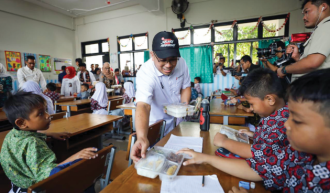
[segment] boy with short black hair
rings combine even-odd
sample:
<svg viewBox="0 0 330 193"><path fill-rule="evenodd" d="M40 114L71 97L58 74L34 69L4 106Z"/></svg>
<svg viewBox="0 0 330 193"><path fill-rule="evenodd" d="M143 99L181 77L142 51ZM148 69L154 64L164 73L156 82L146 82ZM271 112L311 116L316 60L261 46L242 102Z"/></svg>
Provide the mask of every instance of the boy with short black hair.
<svg viewBox="0 0 330 193"><path fill-rule="evenodd" d="M88 92L89 86L87 83L83 83L81 86L81 93L78 93L77 97L79 97L81 99L88 99L89 95L90 97L90 92Z"/></svg>
<svg viewBox="0 0 330 193"><path fill-rule="evenodd" d="M60 94L55 92L57 88L55 83L49 83L46 85L46 89L44 93L44 94L50 98L52 101L54 105L56 100L57 101L60 97Z"/></svg>
<svg viewBox="0 0 330 193"><path fill-rule="evenodd" d="M194 82L191 82L191 96L190 101L195 100L198 98L198 93L196 89L194 87Z"/></svg>
<svg viewBox="0 0 330 193"><path fill-rule="evenodd" d="M330 91L329 87L330 83L330 69L324 69L322 70L314 71L299 78L290 85L288 92L289 99L288 104L290 112L289 118L285 124L287 129L286 133L290 143L287 147L271 152L271 156L266 156L254 157L246 160L236 160L217 157L198 153L188 149L178 151L181 153L186 153L193 158L183 163L185 165L207 163L227 173L247 180L256 181L263 181L266 188L270 190L281 190L284 192L328 192L330 188L330 147L330 108ZM256 154L261 150L255 149L251 150Z"/></svg>
<svg viewBox="0 0 330 193"><path fill-rule="evenodd" d="M194 87L198 93L201 93L200 82L201 82L201 78L199 77L195 77L194 80ZM191 88L193 88L192 86Z"/></svg>
<svg viewBox="0 0 330 193"><path fill-rule="evenodd" d="M245 79L240 87L239 92L242 93L250 105L250 109L256 113L262 118L254 133L244 130L239 131L246 134L250 137L253 137L253 143L252 145L235 141L227 138L227 136L218 132L214 139L214 145L224 148L233 153L243 158L249 158L257 155L253 155L253 150L251 153L251 148L260 150L257 156L266 155L272 150L276 150L289 144L285 132L286 131L284 124L289 116L289 112L284 99L284 90L280 80L277 76L276 73L268 69L261 68L251 72Z"/></svg>
<svg viewBox="0 0 330 193"><path fill-rule="evenodd" d="M3 109L9 121L14 127L6 136L3 142L0 157L1 165L5 173L12 183L12 188L11 192L27 192L27 188L36 183L48 177L53 169L62 164L72 162L78 159L89 159L94 158L97 156L95 148L86 148L70 157L66 160L59 164L55 164L56 158L55 154L45 143L46 135L38 132L49 128L51 121L51 117L46 111L47 104L43 97L39 95L21 91L16 94L9 97ZM64 140L70 136L66 133L51 133L47 135L60 140Z"/></svg>

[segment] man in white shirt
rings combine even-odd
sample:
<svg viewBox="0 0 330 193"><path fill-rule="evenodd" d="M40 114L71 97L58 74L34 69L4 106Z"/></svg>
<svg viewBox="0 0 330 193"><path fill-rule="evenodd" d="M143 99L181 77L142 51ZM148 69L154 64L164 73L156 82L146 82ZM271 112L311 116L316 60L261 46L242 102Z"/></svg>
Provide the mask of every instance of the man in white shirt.
<svg viewBox="0 0 330 193"><path fill-rule="evenodd" d="M17 72L17 76L20 88L22 87L24 83L30 80L36 82L36 83L41 85L42 90L45 90L46 88L46 84L47 84L43 75L41 71L40 70L35 68L35 57L33 56L27 56L27 60L25 63L26 66L22 68L20 68Z"/></svg>
<svg viewBox="0 0 330 193"><path fill-rule="evenodd" d="M136 163L141 157L144 158L146 151L149 146L149 142L147 138L148 130L149 125L163 119L166 121L166 127L164 133L167 134L174 128L174 117L168 115L163 112L163 104L182 103L189 104L191 93L191 82L188 70L188 68L184 59L180 57L178 38L172 32L159 32L154 38L152 47L151 58L140 69L136 79L137 85L136 101L137 103L135 123L136 125L137 140L132 149L131 157Z"/></svg>
<svg viewBox="0 0 330 193"><path fill-rule="evenodd" d="M231 72L228 70L224 70L225 58L222 54L223 53L220 53L216 54L216 55L214 59L214 63L216 64L213 65L213 70L214 74L223 74L221 75L225 76L229 73ZM216 63L215 62L216 57L219 57L219 61L220 62Z"/></svg>
<svg viewBox="0 0 330 193"><path fill-rule="evenodd" d="M93 84L94 80L95 82L96 80L93 74L93 73L86 70L86 65L85 63L81 63L80 65L79 63L79 68L80 70L77 75L77 76L81 83L88 83Z"/></svg>

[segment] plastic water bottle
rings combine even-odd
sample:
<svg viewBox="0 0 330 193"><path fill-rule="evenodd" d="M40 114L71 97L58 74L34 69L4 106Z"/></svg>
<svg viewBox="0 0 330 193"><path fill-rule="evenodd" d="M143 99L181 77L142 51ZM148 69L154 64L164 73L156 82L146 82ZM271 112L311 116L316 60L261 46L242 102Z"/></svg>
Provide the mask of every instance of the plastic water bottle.
<svg viewBox="0 0 330 193"><path fill-rule="evenodd" d="M201 105L200 112L201 110L200 117L200 127L201 131L209 131L210 125L210 114L209 116L210 106L209 101L207 99L203 99L202 103L201 101Z"/></svg>

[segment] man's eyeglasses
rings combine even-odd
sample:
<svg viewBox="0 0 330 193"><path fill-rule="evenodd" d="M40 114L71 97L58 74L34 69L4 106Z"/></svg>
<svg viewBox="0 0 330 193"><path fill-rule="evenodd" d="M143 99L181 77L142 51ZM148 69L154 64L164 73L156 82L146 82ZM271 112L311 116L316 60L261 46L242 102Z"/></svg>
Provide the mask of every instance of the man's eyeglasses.
<svg viewBox="0 0 330 193"><path fill-rule="evenodd" d="M162 59L158 58L158 57L154 52L155 57L156 57L158 62L162 64L166 64L167 62L171 64L171 65L175 65L179 59L178 57L169 59Z"/></svg>

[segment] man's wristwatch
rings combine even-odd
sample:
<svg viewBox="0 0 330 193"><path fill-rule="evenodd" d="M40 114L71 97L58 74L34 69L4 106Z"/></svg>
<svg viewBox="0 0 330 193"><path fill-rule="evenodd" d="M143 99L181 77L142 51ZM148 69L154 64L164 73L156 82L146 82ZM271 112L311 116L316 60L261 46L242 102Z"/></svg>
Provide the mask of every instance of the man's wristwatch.
<svg viewBox="0 0 330 193"><path fill-rule="evenodd" d="M287 67L285 66L283 67L282 67L281 71L283 74L287 74L287 72L285 68Z"/></svg>

